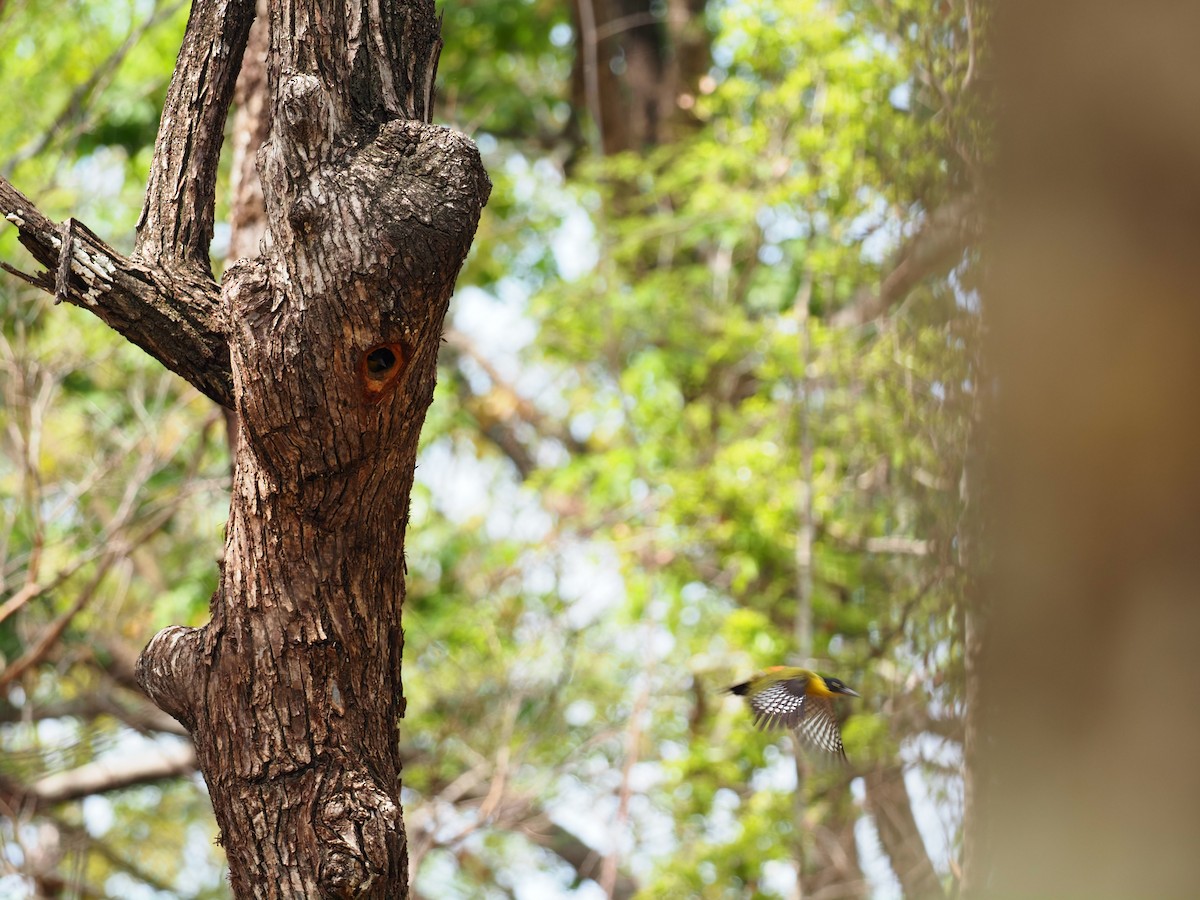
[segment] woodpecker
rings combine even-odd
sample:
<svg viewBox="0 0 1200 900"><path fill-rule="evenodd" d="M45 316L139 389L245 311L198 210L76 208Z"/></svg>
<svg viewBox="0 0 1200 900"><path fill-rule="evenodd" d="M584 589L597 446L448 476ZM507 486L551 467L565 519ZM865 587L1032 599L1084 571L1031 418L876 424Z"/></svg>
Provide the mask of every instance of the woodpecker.
<svg viewBox="0 0 1200 900"><path fill-rule="evenodd" d="M729 693L746 697L753 712L755 725L764 730L779 728L791 728L806 747L846 760L832 701L837 695L861 696L838 679L797 667L775 666L753 676L748 680L725 689Z"/></svg>

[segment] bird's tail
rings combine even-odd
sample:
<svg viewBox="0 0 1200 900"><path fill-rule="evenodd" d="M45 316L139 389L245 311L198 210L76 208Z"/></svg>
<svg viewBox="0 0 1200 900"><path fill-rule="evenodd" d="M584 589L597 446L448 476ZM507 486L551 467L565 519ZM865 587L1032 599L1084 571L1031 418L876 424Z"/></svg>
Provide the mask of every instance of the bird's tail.
<svg viewBox="0 0 1200 900"><path fill-rule="evenodd" d="M747 681L725 688L723 692L741 696L747 695L751 682Z"/></svg>

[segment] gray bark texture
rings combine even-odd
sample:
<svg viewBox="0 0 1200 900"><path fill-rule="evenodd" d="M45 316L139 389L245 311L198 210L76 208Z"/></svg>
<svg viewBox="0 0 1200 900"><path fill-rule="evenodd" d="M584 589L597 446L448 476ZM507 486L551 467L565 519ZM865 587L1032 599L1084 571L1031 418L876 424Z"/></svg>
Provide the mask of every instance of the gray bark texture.
<svg viewBox="0 0 1200 900"><path fill-rule="evenodd" d="M138 681L153 700L188 729L208 784L237 897L405 897L408 879L396 728L404 709L401 680L404 538L419 432L432 397L444 315L491 187L474 145L463 136L429 123L441 38L432 0L270 0L267 72L270 129L257 160L267 215L261 255L233 265L217 286L208 263L216 169L226 117L254 13L254 0L195 3L165 105L134 256L123 258L76 222L56 226L10 185L0 180L0 211L20 229L22 241L50 271L23 278L91 311L234 413L238 429L232 497L222 573L207 626L168 628L153 638L137 664Z"/></svg>

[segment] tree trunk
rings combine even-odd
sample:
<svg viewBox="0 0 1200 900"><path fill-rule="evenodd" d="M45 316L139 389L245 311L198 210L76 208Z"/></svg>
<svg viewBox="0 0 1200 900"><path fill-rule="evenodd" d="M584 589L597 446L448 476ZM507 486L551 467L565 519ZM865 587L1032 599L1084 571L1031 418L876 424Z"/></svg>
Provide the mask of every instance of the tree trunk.
<svg viewBox="0 0 1200 900"><path fill-rule="evenodd" d="M997 447L991 458L995 558L982 669L987 734L979 752L989 775L980 813L987 819L990 871L979 891L989 897L1182 897L1195 895L1199 878L1200 722L1193 705L1200 694L1199 635L1200 421L1193 405L1200 394L1200 302L1200 118L1200 61L1191 38L1200 31L1200 5L1017 1L996 8L1002 120L999 208L990 260L989 333L997 380L990 426Z"/></svg>
<svg viewBox="0 0 1200 900"><path fill-rule="evenodd" d="M0 205L36 258L57 271L24 278L96 313L237 415L235 471L223 569L208 626L160 631L139 659L138 678L150 697L189 729L209 788L238 897L404 897L408 882L395 725L403 712L401 673L404 537L418 436L432 396L443 317L490 187L474 146L460 135L429 124L440 37L432 0L383 5L359 0L272 0L267 71L271 129L258 158L267 215L263 255L232 266L218 289L208 264L216 165L225 118L253 13L253 0L195 4L165 107L134 257L126 260L73 221L56 227L7 183L0 184Z"/></svg>
<svg viewBox="0 0 1200 900"><path fill-rule="evenodd" d="M605 155L669 144L682 136L682 126L692 121L691 111L699 81L710 65L710 37L705 20L706 0L673 0L661 5L646 0L573 0L572 8L579 42L572 77L573 108L587 111L596 130L598 149Z"/></svg>

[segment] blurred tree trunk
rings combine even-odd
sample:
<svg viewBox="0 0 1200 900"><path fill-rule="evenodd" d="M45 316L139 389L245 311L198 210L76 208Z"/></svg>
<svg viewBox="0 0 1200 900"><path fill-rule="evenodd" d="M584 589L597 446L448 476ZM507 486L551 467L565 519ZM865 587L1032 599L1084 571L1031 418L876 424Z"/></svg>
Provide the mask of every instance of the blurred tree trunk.
<svg viewBox="0 0 1200 900"><path fill-rule="evenodd" d="M269 52L268 0L256 0L256 19L250 30L233 100L236 108L230 140L232 151L230 241L227 259L229 264L259 255L267 224L262 188L257 169L257 154L268 137L270 122L268 114L267 68Z"/></svg>
<svg viewBox="0 0 1200 900"><path fill-rule="evenodd" d="M599 148L604 155L668 144L679 137L691 117L689 112L711 61L709 32L705 22L706 0L671 0L664 4L643 0L574 0L572 7L578 40L572 79L573 108L587 111L597 132Z"/></svg>
<svg viewBox="0 0 1200 900"><path fill-rule="evenodd" d="M1200 631L1200 473L1200 420L1193 405L1200 396L1200 302L1200 117L1200 61L1192 39L1200 30L1200 7L1194 4L1093 2L1037 3L1024 0L997 8L1003 99L999 218L990 267L989 318L998 391L991 423L997 450L992 459L997 541L982 678L990 732L981 752L991 775L982 802L990 831L990 878L977 892L986 896L1177 897L1194 895L1200 880L1200 769L1199 666L1195 643Z"/></svg>
<svg viewBox="0 0 1200 900"><path fill-rule="evenodd" d="M432 396L443 316L490 187L474 146L462 136L428 124L441 39L432 0L382 5L351 0L271 0L266 79L271 128L257 160L265 204L263 255L234 265L217 286L208 259L217 164L228 107L254 13L254 0L195 4L166 101L133 258L123 258L74 220L57 227L8 183L0 183L0 204L26 245L51 272L23 278L93 312L236 415L234 481L223 568L206 627L169 627L150 642L138 664L138 680L157 704L188 728L210 792L238 897L404 897L408 879L395 724L403 712L401 671L404 538L418 435Z"/></svg>

